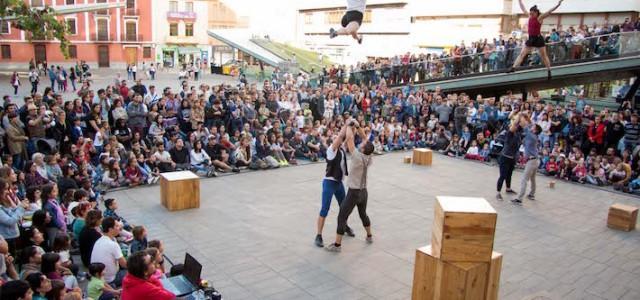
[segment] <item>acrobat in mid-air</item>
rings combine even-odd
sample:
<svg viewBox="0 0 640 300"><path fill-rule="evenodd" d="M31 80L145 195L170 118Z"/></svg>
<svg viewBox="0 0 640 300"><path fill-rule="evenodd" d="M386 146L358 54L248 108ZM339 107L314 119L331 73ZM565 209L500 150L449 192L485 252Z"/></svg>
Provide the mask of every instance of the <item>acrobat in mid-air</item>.
<svg viewBox="0 0 640 300"><path fill-rule="evenodd" d="M334 38L340 35L350 35L361 44L362 42L362 36L358 36L358 31L362 23L364 16L366 5L366 0L347 0L347 11L343 17L341 21L342 28L336 30L333 28L330 29L330 38Z"/></svg>
<svg viewBox="0 0 640 300"><path fill-rule="evenodd" d="M525 46L515 61L512 67L507 71L510 73L515 71L515 68L519 67L524 59L534 48L537 49L546 68L548 73L548 79L551 79L551 70L550 68L551 64L546 49L546 43L544 38L541 34L541 28L544 19L552 14L562 4L563 0L560 0L557 5L552 8L543 14L542 15L536 4L527 11L523 1L524 0L519 0L520 7L524 14L528 15L528 39L525 44Z"/></svg>

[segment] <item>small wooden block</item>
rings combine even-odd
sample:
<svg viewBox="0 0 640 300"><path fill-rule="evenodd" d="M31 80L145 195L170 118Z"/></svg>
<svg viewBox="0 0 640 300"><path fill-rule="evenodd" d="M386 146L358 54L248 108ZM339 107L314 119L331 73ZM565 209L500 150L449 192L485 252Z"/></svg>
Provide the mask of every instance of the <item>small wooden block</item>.
<svg viewBox="0 0 640 300"><path fill-rule="evenodd" d="M160 185L161 199L161 203L170 211L180 210L194 208L199 208L200 202L200 192L199 177L190 171L185 171L181 172L177 172L161 173Z"/></svg>
<svg viewBox="0 0 640 300"><path fill-rule="evenodd" d="M413 150L413 164L431 166L432 164L432 151L429 149L422 148L418 148Z"/></svg>
<svg viewBox="0 0 640 300"><path fill-rule="evenodd" d="M497 299L498 288L502 255L498 253L494 253L491 263L469 262L445 262L433 256L432 250L431 246L428 246L417 249L415 262L412 295L412 300L440 299L444 300L453 299L463 299L467 300L474 299ZM495 298L489 298L490 295Z"/></svg>
<svg viewBox="0 0 640 300"><path fill-rule="evenodd" d="M413 159L409 156L405 156L403 160L405 164L410 164L412 160Z"/></svg>
<svg viewBox="0 0 640 300"><path fill-rule="evenodd" d="M434 299L435 287L435 281L438 264L441 262L438 259L432 256L431 246L426 246L416 250L416 255L414 269L414 274L412 292L412 300Z"/></svg>
<svg viewBox="0 0 640 300"><path fill-rule="evenodd" d="M442 196L437 196L435 207L435 215L431 239L434 256L446 262L491 262L497 217L497 213L489 203L483 198L450 197Z"/></svg>
<svg viewBox="0 0 640 300"><path fill-rule="evenodd" d="M502 254L494 251L492 253L492 257L491 262L489 267L489 271L487 283L486 296L486 300L498 300L500 278L502 262L502 258L503 258Z"/></svg>
<svg viewBox="0 0 640 300"><path fill-rule="evenodd" d="M609 209L608 217L607 222L607 226L610 228L619 230L628 231L634 230L637 222L638 212L638 208L632 206L621 204L613 204Z"/></svg>

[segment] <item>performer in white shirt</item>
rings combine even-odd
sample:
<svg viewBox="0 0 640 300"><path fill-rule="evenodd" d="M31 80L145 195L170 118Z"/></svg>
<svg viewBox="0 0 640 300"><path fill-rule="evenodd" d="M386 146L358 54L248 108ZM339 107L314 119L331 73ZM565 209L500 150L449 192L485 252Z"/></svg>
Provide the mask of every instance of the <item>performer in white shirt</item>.
<svg viewBox="0 0 640 300"><path fill-rule="evenodd" d="M364 16L366 5L366 0L347 0L347 11L343 17L341 22L342 28L336 30L333 28L330 29L330 38L334 38L340 35L350 35L361 44L362 42L362 36L358 36L358 31L362 23Z"/></svg>

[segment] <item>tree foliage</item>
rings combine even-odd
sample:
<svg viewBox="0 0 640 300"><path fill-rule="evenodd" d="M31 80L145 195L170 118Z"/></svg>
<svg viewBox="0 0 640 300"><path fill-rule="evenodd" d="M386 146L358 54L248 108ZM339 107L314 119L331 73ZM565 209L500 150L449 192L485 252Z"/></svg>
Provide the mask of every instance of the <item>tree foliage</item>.
<svg viewBox="0 0 640 300"><path fill-rule="evenodd" d="M60 43L60 48L65 57L68 57L68 51L69 41L66 37L68 30L66 22L58 20L56 11L47 5L41 8L32 8L23 0L0 0L0 18L12 17L10 22L12 27L31 33L32 34L27 36L29 40L50 40L57 39Z"/></svg>

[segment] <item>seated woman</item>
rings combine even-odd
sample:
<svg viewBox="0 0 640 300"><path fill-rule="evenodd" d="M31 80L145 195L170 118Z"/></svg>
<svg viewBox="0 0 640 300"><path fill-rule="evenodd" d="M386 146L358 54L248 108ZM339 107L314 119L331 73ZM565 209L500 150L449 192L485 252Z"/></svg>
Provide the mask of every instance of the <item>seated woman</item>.
<svg viewBox="0 0 640 300"><path fill-rule="evenodd" d="M218 176L212 164L211 159L207 153L203 149L202 140L196 140L193 142L193 146L190 152L190 162L191 166L198 174L203 175L209 177L214 177Z"/></svg>

